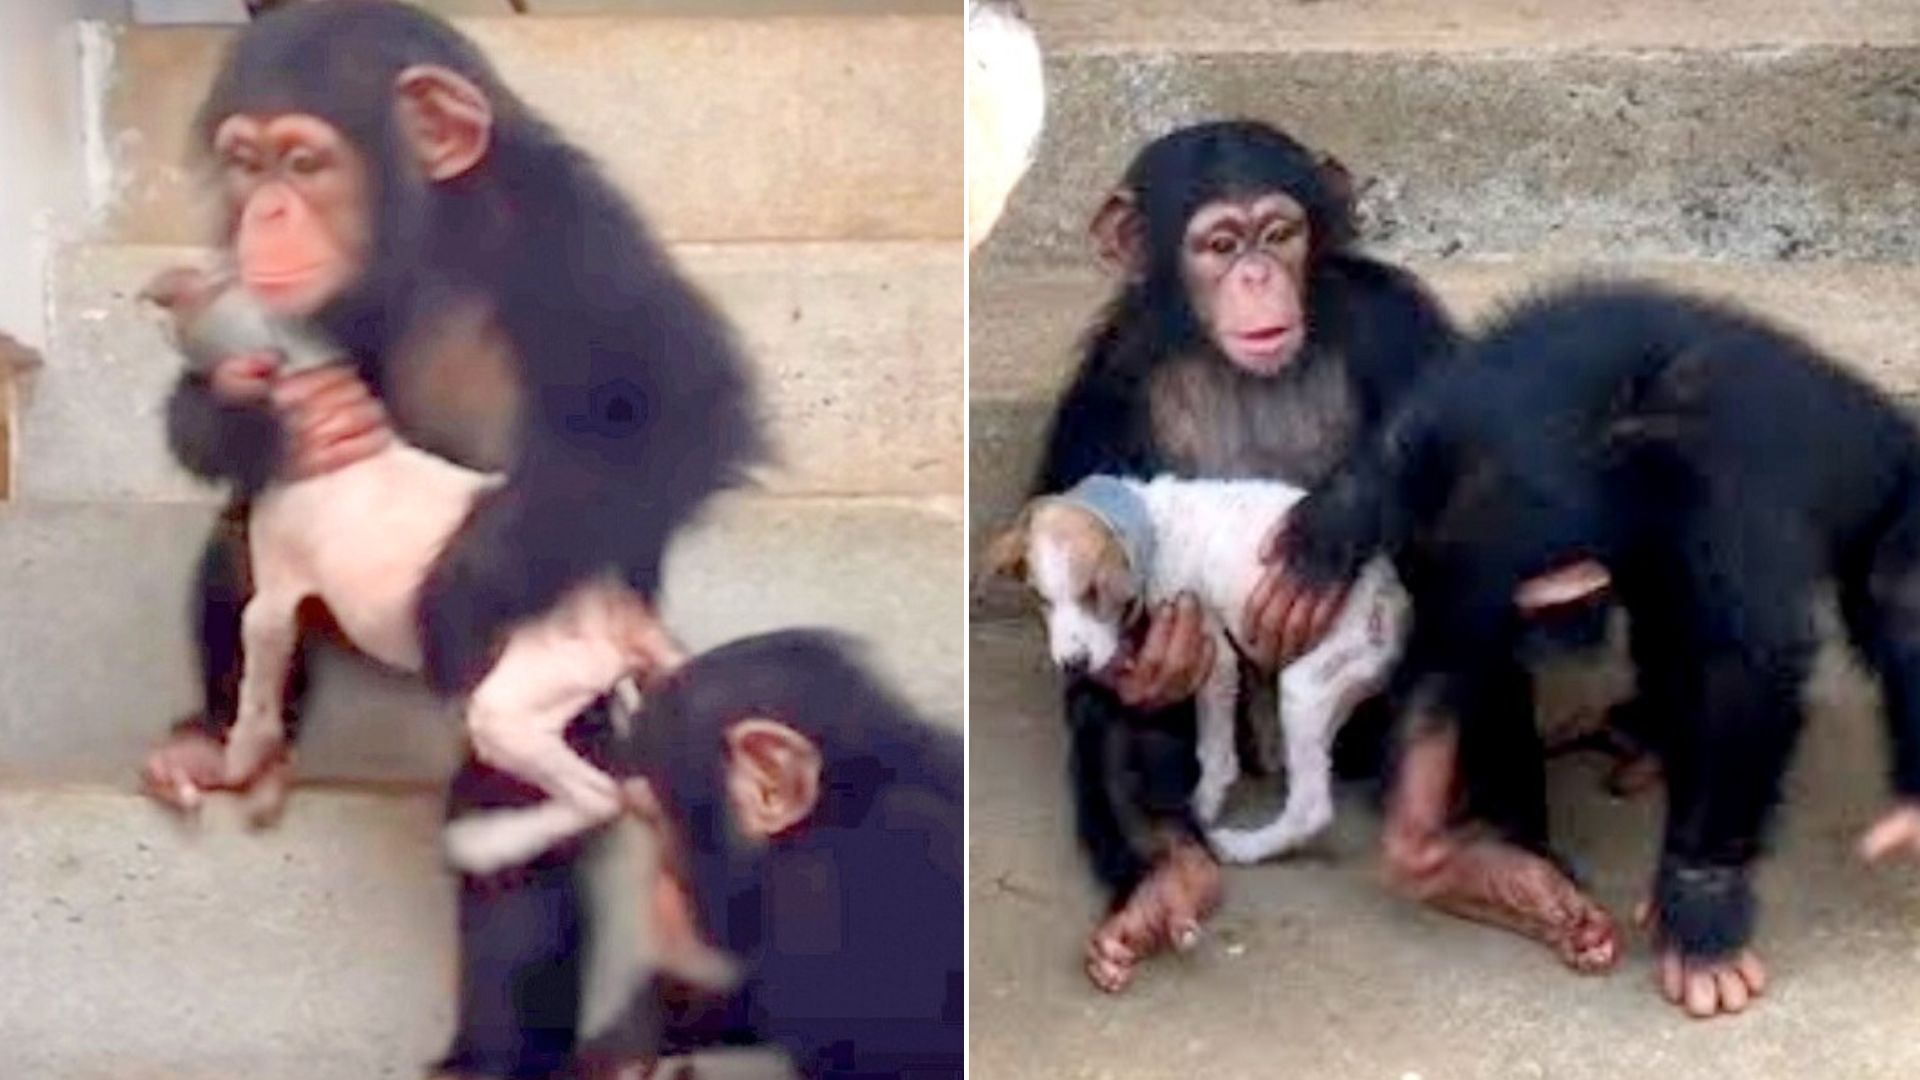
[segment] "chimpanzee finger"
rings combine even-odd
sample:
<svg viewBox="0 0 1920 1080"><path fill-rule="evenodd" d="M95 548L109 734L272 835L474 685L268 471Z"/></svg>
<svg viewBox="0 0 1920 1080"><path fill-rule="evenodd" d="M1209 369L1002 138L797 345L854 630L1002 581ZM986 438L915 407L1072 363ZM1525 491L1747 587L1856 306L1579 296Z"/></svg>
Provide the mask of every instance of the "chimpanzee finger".
<svg viewBox="0 0 1920 1080"><path fill-rule="evenodd" d="M1260 561L1271 564L1282 562L1287 555L1291 531L1292 517L1288 515L1282 517L1271 526L1264 535L1258 550Z"/></svg>
<svg viewBox="0 0 1920 1080"><path fill-rule="evenodd" d="M1240 621L1241 633L1245 645L1257 663L1264 663L1270 658L1260 655L1260 628L1265 618L1265 613L1285 580L1284 574L1276 570L1269 570L1262 574L1244 603Z"/></svg>
<svg viewBox="0 0 1920 1080"><path fill-rule="evenodd" d="M289 374L275 382L272 389L272 402L278 408L285 411L297 410L318 398L350 388L363 385L356 372L345 366L331 366Z"/></svg>
<svg viewBox="0 0 1920 1080"><path fill-rule="evenodd" d="M301 434L321 431L332 425L347 424L373 425L384 421L384 411L375 397L356 379L349 377L347 381L330 385L314 392L290 406L282 406L282 411L292 429Z"/></svg>
<svg viewBox="0 0 1920 1080"><path fill-rule="evenodd" d="M320 475L347 466L372 455L385 447L392 438L391 432L384 428L377 428L351 437L327 442L300 454L295 464L295 472L302 476Z"/></svg>
<svg viewBox="0 0 1920 1080"><path fill-rule="evenodd" d="M241 354L223 359L213 366L208 377L215 396L230 402L241 403L258 401L266 397L270 388L271 378L278 364L277 355L268 351Z"/></svg>
<svg viewBox="0 0 1920 1080"><path fill-rule="evenodd" d="M1316 594L1303 589L1294 594L1281 629L1281 646L1278 659L1281 666L1292 663L1311 647L1311 624L1316 604Z"/></svg>
<svg viewBox="0 0 1920 1080"><path fill-rule="evenodd" d="M1343 585L1319 591L1309 624L1309 650L1325 638L1344 607L1350 594L1350 585Z"/></svg>
<svg viewBox="0 0 1920 1080"><path fill-rule="evenodd" d="M1258 621L1250 630L1248 643L1256 661L1263 667L1272 670L1284 660L1285 624L1298 595L1297 582L1282 572L1275 571L1276 587L1259 614Z"/></svg>
<svg viewBox="0 0 1920 1080"><path fill-rule="evenodd" d="M1172 604L1163 604L1155 609L1144 639L1122 674L1119 689L1123 699L1130 704L1138 706L1146 693L1157 684L1164 666L1172 632Z"/></svg>

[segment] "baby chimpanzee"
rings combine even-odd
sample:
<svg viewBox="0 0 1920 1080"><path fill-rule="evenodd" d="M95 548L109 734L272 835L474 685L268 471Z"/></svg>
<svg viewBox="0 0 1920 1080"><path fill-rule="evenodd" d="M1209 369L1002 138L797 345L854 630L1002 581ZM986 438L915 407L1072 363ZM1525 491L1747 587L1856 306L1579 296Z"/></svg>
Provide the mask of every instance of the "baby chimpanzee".
<svg viewBox="0 0 1920 1080"><path fill-rule="evenodd" d="M1803 342L1731 308L1635 284L1578 283L1522 302L1487 330L1466 363L1424 383L1374 445L1297 509L1292 554L1301 572L1342 580L1384 545L1414 598L1414 627L1394 693L1406 726L1386 840L1388 863L1400 885L1449 910L1511 926L1554 945L1573 966L1598 970L1618 957L1612 921L1547 861L1539 737L1491 698L1510 686L1529 588L1566 584L1546 605L1609 587L1629 615L1642 721L1668 776L1669 812L1650 906L1663 943L1662 980L1667 996L1696 1016L1738 1011L1764 986L1765 972L1750 947L1756 908L1750 880L1801 724L1801 688L1819 643L1810 606L1821 583L1835 580L1848 634L1883 682L1897 804L1866 840L1869 855L1912 846L1920 830L1920 435L1898 408ZM1460 780L1468 814L1500 829L1504 840L1470 839L1451 802Z"/></svg>
<svg viewBox="0 0 1920 1080"><path fill-rule="evenodd" d="M661 840L671 896L652 898L661 933L654 964L661 976L636 996L611 1032L591 1037L582 1063L587 1075L623 1075L630 1064L715 1046L768 1046L785 1052L805 1080L957 1080L962 1075L964 984L961 738L917 718L857 663L847 642L823 631L795 630L747 638L698 655L650 690L644 709L607 753L613 772L645 779L627 783L633 802ZM547 803L460 816L450 828L496 831L533 855L547 842L564 842L580 828ZM531 909L514 933L547 936L560 916ZM634 903L636 890L615 890L610 903ZM594 910L590 925L612 925L608 911Z"/></svg>

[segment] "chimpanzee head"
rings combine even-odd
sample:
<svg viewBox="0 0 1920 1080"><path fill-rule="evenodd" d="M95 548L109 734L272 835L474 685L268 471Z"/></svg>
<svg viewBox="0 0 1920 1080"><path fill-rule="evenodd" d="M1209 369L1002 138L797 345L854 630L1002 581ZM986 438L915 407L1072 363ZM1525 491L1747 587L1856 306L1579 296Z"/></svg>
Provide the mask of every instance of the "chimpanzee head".
<svg viewBox="0 0 1920 1080"><path fill-rule="evenodd" d="M672 862L689 889L700 932L734 955L749 955L759 946L767 914L761 907L767 864L791 852L828 850L862 821L878 790L906 772L896 763L913 759L916 748L907 744L917 727L899 722L910 714L856 662L850 643L825 631L795 630L744 639L697 655L650 695L628 746L631 770L647 779L658 803L655 813Z"/></svg>
<svg viewBox="0 0 1920 1080"><path fill-rule="evenodd" d="M1103 258L1125 275L1135 293L1158 317L1161 339L1183 345L1208 341L1232 363L1256 375L1273 375L1286 367L1299 353L1309 336L1307 290L1318 259L1349 244L1353 233L1350 178L1336 160L1316 154L1269 124L1243 120L1207 123L1180 129L1145 146L1094 218L1090 229Z"/></svg>
<svg viewBox="0 0 1920 1080"><path fill-rule="evenodd" d="M292 6L252 23L230 46L196 119L196 143L215 169L225 212L222 234L244 283L274 314L306 318L357 295L380 295L418 271L433 240L465 232L449 212L450 203L477 191L476 179L506 132L520 131L528 117L476 48L449 25L412 5L385 0L336 0Z"/></svg>

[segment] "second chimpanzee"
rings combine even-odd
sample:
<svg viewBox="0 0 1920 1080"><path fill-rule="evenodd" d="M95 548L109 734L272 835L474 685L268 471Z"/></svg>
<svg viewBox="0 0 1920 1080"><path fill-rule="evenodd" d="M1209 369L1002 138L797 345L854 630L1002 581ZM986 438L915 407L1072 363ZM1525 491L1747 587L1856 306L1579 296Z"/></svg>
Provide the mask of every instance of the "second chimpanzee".
<svg viewBox="0 0 1920 1080"><path fill-rule="evenodd" d="M1093 473L1275 478L1312 489L1377 425L1420 372L1450 354L1456 339L1442 310L1410 274L1353 252L1350 183L1341 167L1266 124L1238 121L1201 124L1170 133L1142 149L1092 222L1092 237L1124 282L1090 335L1080 368L1057 408L1034 494L1058 493ZM1191 696L1210 665L1198 606L1184 601L1154 615L1141 643L1117 668L1073 681L1066 691L1079 834L1099 878L1112 892L1112 909L1088 942L1088 973L1104 989L1121 989L1142 956L1190 939L1219 896L1218 869L1186 810L1196 777ZM1270 667L1307 649L1337 609L1341 589L1303 590L1277 565L1251 597L1238 638L1253 658Z"/></svg>
<svg viewBox="0 0 1920 1080"><path fill-rule="evenodd" d="M795 629L747 638L696 656L654 688L626 736L610 737L601 748L612 771L643 778L633 801L666 845L666 897L655 899L658 977L620 1011L610 1030L593 1036L576 1064L591 1075L716 1046L769 1046L783 1051L807 1080L958 1080L963 1063L964 941L962 754L960 737L916 718L866 671L846 642L827 632ZM528 852L577 834L577 824L548 814L549 805L459 815L521 800L470 787L456 804L456 827L506 830L532 839ZM492 908L496 931L519 938L590 943L594 949L621 948L612 933L586 932L571 908L523 891L520 904ZM509 999L540 988L502 984L494 992L500 1027L463 1023L473 1039L533 1044L544 1035L521 1028L539 1015ZM651 893L637 879L589 906L589 926L622 924L603 904L633 904ZM457 1047L450 1065L463 1068L487 1053L478 1042ZM715 956L732 974L730 990L712 991ZM469 956L469 973L499 978L515 969L476 967Z"/></svg>
<svg viewBox="0 0 1920 1080"><path fill-rule="evenodd" d="M1409 727L1385 840L1390 870L1417 892L1444 894L1455 909L1541 937L1581 968L1607 967L1618 953L1606 914L1542 859L1467 832L1452 800L1464 780L1468 815L1499 826L1545 821L1538 736L1522 716L1497 706L1516 666L1528 581L1570 583L1563 596L1607 588L1629 616L1641 720L1667 775L1668 813L1651 899L1665 996L1697 1017L1739 1011L1764 987L1765 971L1751 948L1756 903L1750 881L1801 726L1801 691L1819 642L1810 608L1823 581L1836 581L1844 625L1883 684L1897 805L1862 841L1869 858L1913 845L1920 832L1920 433L1898 408L1806 344L1739 310L1638 285L1584 282L1532 298L1503 316L1446 379L1425 382L1383 434L1377 454L1364 454L1298 509L1289 564L1308 579L1337 581L1381 545L1392 552L1415 601L1414 628L1394 693Z"/></svg>

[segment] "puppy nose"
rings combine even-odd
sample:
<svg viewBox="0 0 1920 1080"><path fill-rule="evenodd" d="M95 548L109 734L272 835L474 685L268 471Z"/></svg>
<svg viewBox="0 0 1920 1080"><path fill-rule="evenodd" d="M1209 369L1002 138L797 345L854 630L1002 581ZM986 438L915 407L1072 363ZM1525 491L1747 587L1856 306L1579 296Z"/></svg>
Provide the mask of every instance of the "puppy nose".
<svg viewBox="0 0 1920 1080"><path fill-rule="evenodd" d="M1077 653L1063 659L1060 666L1064 673L1077 678L1087 674L1090 667L1089 657L1084 653Z"/></svg>

